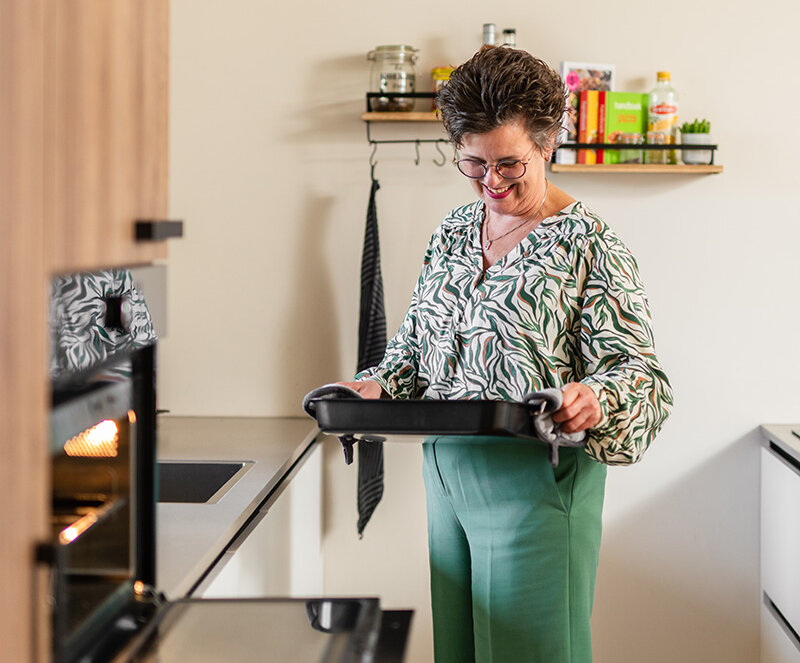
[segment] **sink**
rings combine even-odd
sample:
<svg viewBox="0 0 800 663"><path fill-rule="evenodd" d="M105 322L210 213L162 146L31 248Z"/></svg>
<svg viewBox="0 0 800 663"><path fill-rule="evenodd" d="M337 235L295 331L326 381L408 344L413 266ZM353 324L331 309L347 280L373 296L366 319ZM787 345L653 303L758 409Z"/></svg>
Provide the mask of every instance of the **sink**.
<svg viewBox="0 0 800 663"><path fill-rule="evenodd" d="M157 463L158 489L158 501L178 503L215 503L224 496L253 465L253 461L178 461L164 460Z"/></svg>

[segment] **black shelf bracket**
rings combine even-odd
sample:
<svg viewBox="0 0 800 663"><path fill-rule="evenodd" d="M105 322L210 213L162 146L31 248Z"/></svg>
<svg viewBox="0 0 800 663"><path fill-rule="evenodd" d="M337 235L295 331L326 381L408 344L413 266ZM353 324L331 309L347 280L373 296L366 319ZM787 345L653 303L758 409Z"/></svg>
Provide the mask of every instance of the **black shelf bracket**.
<svg viewBox="0 0 800 663"><path fill-rule="evenodd" d="M377 98L398 99L398 98L425 99L434 99L437 93L431 92L366 92L366 112L372 112L370 101Z"/></svg>
<svg viewBox="0 0 800 663"><path fill-rule="evenodd" d="M650 151L693 150L702 150L711 151L711 158L710 165L714 164L715 151L719 148L716 144L636 144L604 143L570 143L561 143L557 149L569 149L573 150L582 149L602 150L631 151L646 150Z"/></svg>
<svg viewBox="0 0 800 663"><path fill-rule="evenodd" d="M366 112L372 112L370 101L377 98L383 98L394 99L401 98L424 99L434 99L437 93L431 92L366 92ZM448 144L447 139L394 139L390 140L376 139L371 136L371 121L365 119L367 140L370 145L385 144L440 144ZM397 111L398 116L402 116L403 111Z"/></svg>

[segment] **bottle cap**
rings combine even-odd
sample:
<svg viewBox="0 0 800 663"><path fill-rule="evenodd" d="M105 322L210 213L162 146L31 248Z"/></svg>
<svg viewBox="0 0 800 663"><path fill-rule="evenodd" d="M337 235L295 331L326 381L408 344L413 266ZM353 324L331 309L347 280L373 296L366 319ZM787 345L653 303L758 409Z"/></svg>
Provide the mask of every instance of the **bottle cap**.
<svg viewBox="0 0 800 663"><path fill-rule="evenodd" d="M671 80L671 72L669 71L658 71L657 74L657 80Z"/></svg>

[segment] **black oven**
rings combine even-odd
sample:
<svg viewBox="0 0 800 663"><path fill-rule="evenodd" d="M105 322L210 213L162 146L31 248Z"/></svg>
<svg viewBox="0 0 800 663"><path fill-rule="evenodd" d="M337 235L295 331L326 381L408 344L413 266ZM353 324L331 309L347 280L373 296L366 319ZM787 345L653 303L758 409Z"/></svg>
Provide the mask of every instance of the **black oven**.
<svg viewBox="0 0 800 663"><path fill-rule="evenodd" d="M179 663L201 659L213 650L214 660L313 663L400 663L410 620L410 611L382 611L378 599L187 599L166 603L155 588L155 542L157 502L154 345L127 353L54 383L51 419L52 529L48 556L52 565L53 659L58 663L121 661L139 663Z"/></svg>
<svg viewBox="0 0 800 663"><path fill-rule="evenodd" d="M116 356L85 371L70 374L53 383L50 445L52 493L51 543L50 554L53 570L51 577L53 651L55 660L67 662L87 658L103 661L118 645L132 625L146 623L159 603L154 591L155 577L155 402L154 371L155 345Z"/></svg>

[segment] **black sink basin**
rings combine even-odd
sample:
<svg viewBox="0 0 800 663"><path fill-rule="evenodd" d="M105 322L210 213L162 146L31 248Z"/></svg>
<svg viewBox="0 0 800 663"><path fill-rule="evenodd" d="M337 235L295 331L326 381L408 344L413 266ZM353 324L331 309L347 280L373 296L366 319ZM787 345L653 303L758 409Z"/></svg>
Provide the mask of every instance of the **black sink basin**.
<svg viewBox="0 0 800 663"><path fill-rule="evenodd" d="M194 503L215 503L240 479L253 463L249 461L159 461L158 466L158 502Z"/></svg>

